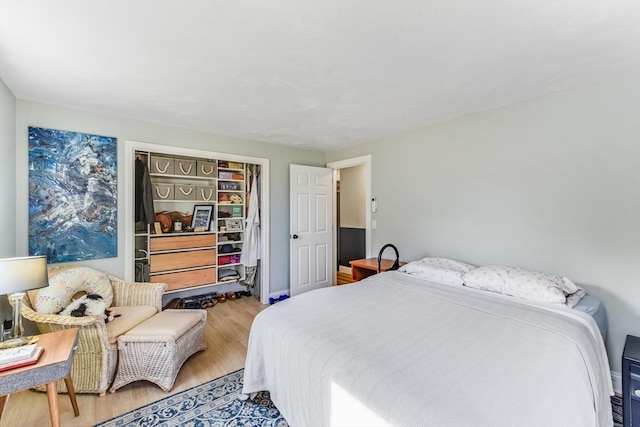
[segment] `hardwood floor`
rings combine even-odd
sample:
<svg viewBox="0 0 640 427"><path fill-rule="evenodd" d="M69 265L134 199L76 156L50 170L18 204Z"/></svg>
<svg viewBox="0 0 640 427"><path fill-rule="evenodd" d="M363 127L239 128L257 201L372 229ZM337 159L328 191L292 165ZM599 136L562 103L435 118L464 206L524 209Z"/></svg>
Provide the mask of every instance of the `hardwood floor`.
<svg viewBox="0 0 640 427"><path fill-rule="evenodd" d="M139 381L123 387L113 394L108 392L104 398L89 394L78 394L77 399L80 412L80 417L74 417L70 401L66 394L59 396L60 419L64 427L85 427L93 425L180 391L184 390L242 368L245 361L249 331L254 317L269 305L262 305L256 297L243 297L235 301L228 301L208 309L208 315L205 335L207 350L197 353L188 359L182 367L172 390L167 394L154 384L144 381ZM19 426L50 426L50 421L47 397L46 393L27 390L10 395L0 421L0 427Z"/></svg>
<svg viewBox="0 0 640 427"><path fill-rule="evenodd" d="M338 271L337 274L337 285L341 285L353 283L352 277L351 274L349 274Z"/></svg>

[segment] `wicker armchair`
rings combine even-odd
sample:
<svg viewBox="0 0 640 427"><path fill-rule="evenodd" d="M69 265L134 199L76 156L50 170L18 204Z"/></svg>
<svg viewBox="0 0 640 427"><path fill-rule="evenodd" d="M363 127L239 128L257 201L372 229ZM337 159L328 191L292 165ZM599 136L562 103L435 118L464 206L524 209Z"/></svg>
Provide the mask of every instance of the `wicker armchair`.
<svg viewBox="0 0 640 427"><path fill-rule="evenodd" d="M22 313L24 318L34 322L41 334L71 328L79 328L78 344L71 370L71 375L76 393L96 393L103 397L113 380L117 361L117 344L114 332L107 329L116 321L107 324L103 319L94 316L76 317L54 314L43 314L35 311L33 303L36 299L38 291L32 291L23 303ZM165 283L152 283L126 282L103 272L98 272L109 278L113 293L113 300L110 307L120 307L130 313L125 321L116 326L118 333L124 333L155 313L162 310L162 296L166 287ZM73 266L49 266L50 283L58 272L73 269ZM66 392L65 381L59 381L57 385L59 392ZM136 312L146 311L146 317L135 316ZM42 386L40 391L46 391Z"/></svg>

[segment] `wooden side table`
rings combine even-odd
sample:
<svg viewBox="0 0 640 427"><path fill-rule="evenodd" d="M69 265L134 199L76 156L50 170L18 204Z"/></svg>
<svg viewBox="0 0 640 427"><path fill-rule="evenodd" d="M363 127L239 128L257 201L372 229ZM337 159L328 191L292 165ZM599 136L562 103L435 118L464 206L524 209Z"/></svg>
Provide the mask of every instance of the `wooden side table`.
<svg viewBox="0 0 640 427"><path fill-rule="evenodd" d="M39 335L38 345L43 347L44 351L36 364L1 372L0 373L0 418L7 399L7 395L42 384L46 383L48 401L52 426L60 427L60 419L56 382L61 379L65 381L75 416L79 416L79 412L70 372L71 365L73 361L74 351L77 343L78 329L75 328Z"/></svg>
<svg viewBox="0 0 640 427"><path fill-rule="evenodd" d="M352 272L352 279L355 281L359 281L363 279L372 275L377 274L378 266L378 258L368 258L364 259L353 260L349 262L351 266ZM395 260L383 259L381 261L381 272L388 271L393 265ZM400 266L407 264L404 262L400 262Z"/></svg>

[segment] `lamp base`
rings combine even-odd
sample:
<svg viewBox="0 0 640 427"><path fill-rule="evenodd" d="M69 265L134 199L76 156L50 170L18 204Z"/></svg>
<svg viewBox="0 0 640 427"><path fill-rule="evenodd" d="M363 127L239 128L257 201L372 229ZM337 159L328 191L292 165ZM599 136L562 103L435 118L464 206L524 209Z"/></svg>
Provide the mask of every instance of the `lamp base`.
<svg viewBox="0 0 640 427"><path fill-rule="evenodd" d="M0 350L18 347L31 344L38 342L39 338L38 336L23 336L16 338L12 338L2 342L0 342Z"/></svg>

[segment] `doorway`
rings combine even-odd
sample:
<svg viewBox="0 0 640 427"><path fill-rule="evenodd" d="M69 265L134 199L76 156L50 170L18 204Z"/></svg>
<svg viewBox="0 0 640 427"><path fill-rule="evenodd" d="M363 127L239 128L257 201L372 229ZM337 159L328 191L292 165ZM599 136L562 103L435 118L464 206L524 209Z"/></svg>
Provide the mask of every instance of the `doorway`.
<svg viewBox="0 0 640 427"><path fill-rule="evenodd" d="M327 164L327 167L334 170L334 222L333 226L334 234L333 240L336 266L334 273L334 283L339 283L337 272L350 273L349 261L353 259L366 258L371 257L371 212L370 207L371 193L371 155L366 155L359 157L353 158Z"/></svg>

